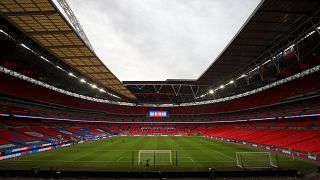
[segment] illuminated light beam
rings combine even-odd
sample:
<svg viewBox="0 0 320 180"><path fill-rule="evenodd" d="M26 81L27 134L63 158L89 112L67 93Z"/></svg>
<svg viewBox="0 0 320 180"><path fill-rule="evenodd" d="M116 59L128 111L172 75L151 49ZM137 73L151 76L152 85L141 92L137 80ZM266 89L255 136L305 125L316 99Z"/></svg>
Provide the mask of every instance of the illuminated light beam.
<svg viewBox="0 0 320 180"><path fill-rule="evenodd" d="M67 121L83 122L92 122L94 121L86 120L76 120L64 118L52 118L46 117L36 116L20 115L15 115L17 114L13 115L13 117L22 118L35 119L39 119L52 120Z"/></svg>
<svg viewBox="0 0 320 180"><path fill-rule="evenodd" d="M56 68L61 69L59 70L66 71L64 69L57 65Z"/></svg>
<svg viewBox="0 0 320 180"><path fill-rule="evenodd" d="M269 120L273 120L277 118L273 117L262 118L248 119L231 120L219 121L204 121L200 122L188 121L175 122L155 121L150 122L142 121L130 121L126 122L108 121L86 120L79 120L63 118L53 118L36 116L20 115L16 115L15 113L14 117L20 118L39 119L51 120L62 121L81 122L96 122L105 123L128 124L135 124L133 123L140 124L157 123L164 124L168 123L181 124L189 123L194 124L201 124L224 123L230 123L243 122L256 121ZM300 115L303 116L308 117L318 115L316 116L320 116L320 114L313 114L309 115ZM166 112L166 114L168 118L168 114ZM287 116L290 117L292 116Z"/></svg>
<svg viewBox="0 0 320 180"><path fill-rule="evenodd" d="M69 72L71 73L68 73L68 75L76 78L78 77L73 74L73 73Z"/></svg>
<svg viewBox="0 0 320 180"><path fill-rule="evenodd" d="M256 121L269 120L273 120L277 118L275 117L269 117L267 118L260 118L248 119L251 121Z"/></svg>
<svg viewBox="0 0 320 180"><path fill-rule="evenodd" d="M299 115L291 116L287 116L283 117L286 119L297 118L312 117L315 117L320 116L320 114L303 114L305 115Z"/></svg>

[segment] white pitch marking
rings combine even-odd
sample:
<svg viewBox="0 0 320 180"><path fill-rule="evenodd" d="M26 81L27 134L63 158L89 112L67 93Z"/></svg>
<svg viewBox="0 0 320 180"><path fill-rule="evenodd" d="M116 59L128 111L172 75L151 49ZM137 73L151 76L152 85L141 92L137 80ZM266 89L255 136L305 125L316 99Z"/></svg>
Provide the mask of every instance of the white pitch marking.
<svg viewBox="0 0 320 180"><path fill-rule="evenodd" d="M187 157L193 162L194 162L192 158L191 157Z"/></svg>
<svg viewBox="0 0 320 180"><path fill-rule="evenodd" d="M116 162L118 162L124 157L119 157Z"/></svg>

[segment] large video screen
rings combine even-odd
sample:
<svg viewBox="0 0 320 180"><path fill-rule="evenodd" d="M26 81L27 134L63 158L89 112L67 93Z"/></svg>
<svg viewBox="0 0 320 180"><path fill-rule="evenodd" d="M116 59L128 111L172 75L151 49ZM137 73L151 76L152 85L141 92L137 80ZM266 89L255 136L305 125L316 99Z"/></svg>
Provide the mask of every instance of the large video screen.
<svg viewBox="0 0 320 180"><path fill-rule="evenodd" d="M148 117L155 118L167 118L168 116L168 111L159 111L151 110L150 112L149 110Z"/></svg>

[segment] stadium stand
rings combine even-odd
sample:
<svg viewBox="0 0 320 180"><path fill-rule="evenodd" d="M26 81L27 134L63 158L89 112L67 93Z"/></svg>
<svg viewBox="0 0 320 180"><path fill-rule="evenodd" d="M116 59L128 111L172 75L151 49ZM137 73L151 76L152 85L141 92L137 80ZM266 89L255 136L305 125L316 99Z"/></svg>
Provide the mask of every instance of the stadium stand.
<svg viewBox="0 0 320 180"><path fill-rule="evenodd" d="M319 141L320 135L320 131L317 129L309 129L312 124L318 122L318 118L311 120L301 120L301 123L294 122L301 119L298 119L293 121L277 122L278 121L273 122L261 123L251 122L241 127L237 126L234 128L232 124L226 124L227 127L223 127L219 126L213 129L201 132L205 135L209 136L229 139L241 141L245 141L251 143L261 144L270 146L283 148L296 150L304 152L316 153L319 149L319 144L311 144ZM288 126L284 128L283 124L287 124ZM293 126L290 125L292 122Z"/></svg>
<svg viewBox="0 0 320 180"><path fill-rule="evenodd" d="M245 122L223 123L212 123L192 124L188 123L182 124L168 124L164 123L160 124L138 123L127 124L103 123L80 123L72 122L64 123L39 119L39 120L20 119L10 120L10 125L7 124L7 121L1 121L1 126L6 128L2 128L0 132L1 136L1 145L5 145L9 143L14 144L14 147L33 144L43 144L47 142L51 142L58 141L62 138L68 140L79 138L87 139L96 137L100 137L112 135L141 135L198 135L200 134L205 136L223 138L277 147L296 150L302 152L317 153L320 149L318 142L320 137L320 132L316 125L319 122L317 117L311 117L309 118L302 118L279 120L272 120ZM44 124L49 127L43 127Z"/></svg>
<svg viewBox="0 0 320 180"><path fill-rule="evenodd" d="M254 13L212 65L196 80L172 80L149 82L120 82L80 37L50 0L34 0L32 1L0 1L0 157L0 161L23 155L35 153L118 136L198 136L206 140L212 139L282 153L288 156L293 156L320 161L320 92L319 17L319 2L309 0L303 1L285 0L280 3L274 0L263 0ZM170 115L160 118L150 117L149 111L164 111ZM56 19L55 30L49 28L50 23L54 24L52 19ZM68 39L70 44L63 44L61 39ZM134 159L134 152L130 152L130 158ZM36 28L29 32L27 26ZM188 155L187 159L194 163L193 159ZM114 161L123 160L128 157L122 157ZM80 156L76 161L86 159ZM36 21L37 26L29 24ZM41 7L34 2L41 2ZM33 6L30 13L28 6ZM230 161L235 159L228 157Z"/></svg>
<svg viewBox="0 0 320 180"><path fill-rule="evenodd" d="M1 138L3 139L12 142L16 144L25 145L37 145L45 142L33 137L22 134L19 133L13 130L7 129L2 129L0 130Z"/></svg>
<svg viewBox="0 0 320 180"><path fill-rule="evenodd" d="M316 87L313 91L312 95L304 95L292 100L286 91L268 98L273 100L272 104L266 103L262 104L259 98L265 96L263 92L240 99L235 105L226 109L212 108L216 110L212 112L211 108L204 108L200 113L192 114L197 108L183 107L165 108L172 113L170 118L161 121L178 122L178 124L173 124L163 122L162 124L135 124L133 122L152 122L156 120L145 116L147 109L142 107L137 112L143 113L128 117L125 113L129 112L123 107L117 109L122 109L121 113L115 115L111 115L105 111L96 111L100 108L90 111L95 108L87 105L88 109L79 109L73 104L66 104L62 103L54 104L49 107L43 104L41 100L35 103L28 102L28 96L24 96L24 99L16 100L12 96L17 97L15 93L1 99L1 113L9 115L1 118L1 126L7 129L2 129L1 134L6 135L2 144L13 143L15 147L34 143L39 144L47 142L51 142L60 138L69 141L73 139L81 138L85 139L106 136L114 134L123 135L194 135L201 134L207 136L232 139L295 150L303 152L316 153L320 150L317 144L320 135L318 131L319 126L318 117L294 117L296 116L318 114L320 113L318 95L317 97L318 86L311 86ZM304 82L308 82L317 78L318 73L290 82L292 85L287 88L284 85L282 90L287 90ZM100 123L83 123L75 127L73 122L63 121L38 121L45 118L55 120L61 119L66 120L106 121L110 124ZM279 92L281 86L267 90L271 92ZM38 88L43 90L49 94L49 90L30 84L34 88ZM254 104L255 108L251 108L247 103L242 103L244 100ZM228 123L221 123L228 121L240 121L247 121L248 122ZM179 124L182 122L192 122L201 124ZM259 99L260 105L257 105L253 99ZM55 99L62 99L64 95L60 95ZM38 120L28 120L36 116ZM306 92L299 87L299 92ZM77 102L86 103L84 99ZM123 122L120 124L115 124L111 122ZM217 103L223 107L223 103ZM295 97L300 94L294 93ZM127 122L132 122L133 124L127 124ZM47 97L45 95L37 97ZM112 113L120 112L116 110Z"/></svg>
<svg viewBox="0 0 320 180"><path fill-rule="evenodd" d="M296 93L302 87L306 87L306 89L312 89L313 95L319 94L319 83L309 83L312 82L317 82L320 72L316 72L316 73L300 78L256 94L247 96L226 102L215 103L206 105L200 105L192 107L170 107L166 108L170 114L197 114L231 112L271 105L290 99L292 92ZM35 100L39 102L45 102L63 106L104 112L114 114L147 114L148 108L142 107L138 107L134 108L132 107L98 103L80 99L61 94L20 79L15 78L9 75L1 73L1 79L4 84L15 84L15 86L1 86L0 91L4 94L16 97ZM20 91L18 90L26 87L30 91Z"/></svg>

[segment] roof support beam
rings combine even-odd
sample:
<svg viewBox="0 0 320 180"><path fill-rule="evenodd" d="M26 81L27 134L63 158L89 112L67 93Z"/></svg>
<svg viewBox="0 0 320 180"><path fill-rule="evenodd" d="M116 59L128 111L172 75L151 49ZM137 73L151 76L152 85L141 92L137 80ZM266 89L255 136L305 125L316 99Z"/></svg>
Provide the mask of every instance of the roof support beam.
<svg viewBox="0 0 320 180"><path fill-rule="evenodd" d="M144 89L142 88L146 86L144 85L141 86L137 85L135 86L140 90ZM125 84L125 86L126 86L126 85Z"/></svg>
<svg viewBox="0 0 320 180"><path fill-rule="evenodd" d="M250 75L251 77L250 71L246 77L245 77L247 85L251 84L250 83Z"/></svg>
<svg viewBox="0 0 320 180"><path fill-rule="evenodd" d="M175 96L179 96L178 95L182 86L180 85L179 84L177 91L174 85L172 85L172 88L174 92Z"/></svg>
<svg viewBox="0 0 320 180"><path fill-rule="evenodd" d="M309 20L316 32L320 35L320 32L318 28L319 24L319 22L317 26L311 19Z"/></svg>
<svg viewBox="0 0 320 180"><path fill-rule="evenodd" d="M75 30L81 38L93 53L95 53L93 48L89 40L86 35L77 19L72 10L68 4L66 0L58 0L58 2L64 11L66 15L67 15Z"/></svg>
<svg viewBox="0 0 320 180"><path fill-rule="evenodd" d="M262 81L264 81L264 76L263 69L262 69L258 66L256 67Z"/></svg>
<svg viewBox="0 0 320 180"><path fill-rule="evenodd" d="M163 84L162 86L161 84L159 88L155 87L158 85L153 85L153 86L156 91L156 93L159 93L163 86Z"/></svg>
<svg viewBox="0 0 320 180"><path fill-rule="evenodd" d="M281 72L280 66L279 62L275 62L273 59L272 61L276 68L279 75Z"/></svg>
<svg viewBox="0 0 320 180"><path fill-rule="evenodd" d="M187 95L186 94L184 95L181 94L180 96L183 103L186 101Z"/></svg>
<svg viewBox="0 0 320 180"><path fill-rule="evenodd" d="M195 92L192 85L190 85L190 88L194 97L195 98L196 98L198 93L199 87L200 86L195 86L197 87Z"/></svg>
<svg viewBox="0 0 320 180"><path fill-rule="evenodd" d="M253 60L247 62L251 64L256 60L254 59L264 59L261 57L271 54L271 58L272 57L282 51L286 48L292 44L297 42L311 30L315 27L310 28L310 21L317 18L316 17L320 11L320 9L319 9L314 12L305 20L301 24L297 24L295 23L306 17L300 17L293 23L292 24L292 28L293 30L287 35L289 36L277 40L277 43L275 43L271 46L266 51L258 53L261 54L255 58L251 59ZM245 68L238 68L240 69L233 74L239 74L247 70L246 66ZM280 73L281 68L279 64L278 63L273 61L273 62L277 69L278 73ZM290 40L287 39L290 37Z"/></svg>

